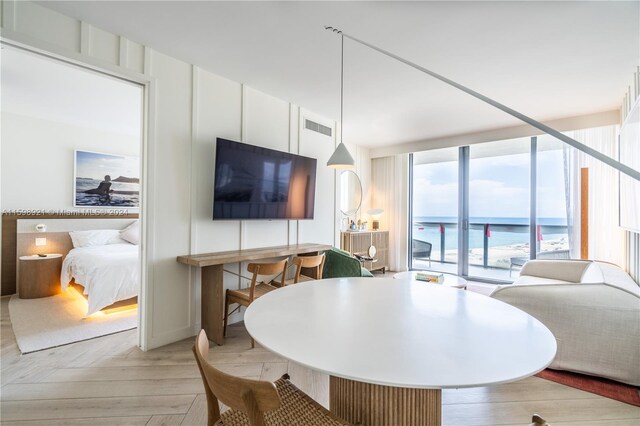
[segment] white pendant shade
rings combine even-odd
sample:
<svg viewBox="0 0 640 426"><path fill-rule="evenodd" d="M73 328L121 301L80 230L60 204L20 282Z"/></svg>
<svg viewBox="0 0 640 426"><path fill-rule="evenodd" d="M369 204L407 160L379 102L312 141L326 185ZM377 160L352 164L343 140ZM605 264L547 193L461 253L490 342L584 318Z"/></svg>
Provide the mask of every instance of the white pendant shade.
<svg viewBox="0 0 640 426"><path fill-rule="evenodd" d="M326 166L338 169L352 168L355 166L355 162L353 158L347 149L345 145L341 142L336 149L328 161Z"/></svg>
<svg viewBox="0 0 640 426"><path fill-rule="evenodd" d="M344 92L344 37L341 37L341 69L340 92L340 143L337 147L327 163L327 166L336 169L347 169L354 168L355 162L353 158L344 144L342 134L344 126L343 114ZM324 27L327 29L330 27Z"/></svg>

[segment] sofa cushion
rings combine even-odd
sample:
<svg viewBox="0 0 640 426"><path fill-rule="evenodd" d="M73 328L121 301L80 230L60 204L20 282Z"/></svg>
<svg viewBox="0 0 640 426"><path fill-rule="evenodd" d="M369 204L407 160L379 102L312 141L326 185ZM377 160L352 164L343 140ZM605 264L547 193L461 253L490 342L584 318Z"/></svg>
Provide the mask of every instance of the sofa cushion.
<svg viewBox="0 0 640 426"><path fill-rule="evenodd" d="M544 261L536 260L527 262L521 271L521 276L513 282L516 284L527 284L580 283L588 284L603 283L623 290L640 297L640 287L626 272L616 265L604 262L572 260L565 261L551 260Z"/></svg>
<svg viewBox="0 0 640 426"><path fill-rule="evenodd" d="M601 268L598 263L594 262L590 262L589 266L584 270L579 283L601 283L604 281L604 277Z"/></svg>
<svg viewBox="0 0 640 426"><path fill-rule="evenodd" d="M499 285L482 283L472 282L468 282L466 288L467 291L469 291L489 296L495 292L495 291L500 288L504 285Z"/></svg>
<svg viewBox="0 0 640 426"><path fill-rule="evenodd" d="M559 280L566 282L577 283L583 282L583 278L587 279L592 283L595 278L597 281L598 270L597 266L591 261L569 260L530 260L522 268L520 274ZM600 281L594 282L602 282L602 278L600 274Z"/></svg>
<svg viewBox="0 0 640 426"><path fill-rule="evenodd" d="M513 285L522 285L543 284L566 284L571 282L556 279L540 277L527 275L522 275L514 281Z"/></svg>
<svg viewBox="0 0 640 426"><path fill-rule="evenodd" d="M623 270L617 266L612 264L600 262L594 262L600 269L603 276L603 282L607 284L618 288L640 297L640 286Z"/></svg>

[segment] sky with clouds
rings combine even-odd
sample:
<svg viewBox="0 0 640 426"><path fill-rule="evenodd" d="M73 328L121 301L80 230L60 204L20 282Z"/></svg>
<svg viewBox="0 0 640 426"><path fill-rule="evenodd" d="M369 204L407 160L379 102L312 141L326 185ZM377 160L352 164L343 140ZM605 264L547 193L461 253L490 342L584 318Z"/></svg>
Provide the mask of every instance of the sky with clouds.
<svg viewBox="0 0 640 426"><path fill-rule="evenodd" d="M529 154L514 154L495 157L473 158L470 163L470 217L509 217L529 218L529 187L530 163ZM418 165L414 167L414 216L441 217L456 217L458 205L458 161L451 161L439 163ZM566 216L564 186L563 161L561 149L538 152L538 217L549 218L561 218Z"/></svg>
<svg viewBox="0 0 640 426"><path fill-rule="evenodd" d="M99 180L103 179L105 175L110 175L111 179L115 179L120 176L129 177L140 177L139 157L133 157L105 154L78 150L76 153L76 177L91 178Z"/></svg>

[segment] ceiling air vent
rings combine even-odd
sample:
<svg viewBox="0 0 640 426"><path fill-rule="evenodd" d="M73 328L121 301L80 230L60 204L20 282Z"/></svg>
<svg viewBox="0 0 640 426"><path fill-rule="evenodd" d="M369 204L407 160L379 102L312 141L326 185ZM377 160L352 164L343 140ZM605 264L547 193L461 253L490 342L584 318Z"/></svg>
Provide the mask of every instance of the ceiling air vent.
<svg viewBox="0 0 640 426"><path fill-rule="evenodd" d="M325 135L328 136L332 136L332 130L331 128L307 119L305 119L305 128Z"/></svg>

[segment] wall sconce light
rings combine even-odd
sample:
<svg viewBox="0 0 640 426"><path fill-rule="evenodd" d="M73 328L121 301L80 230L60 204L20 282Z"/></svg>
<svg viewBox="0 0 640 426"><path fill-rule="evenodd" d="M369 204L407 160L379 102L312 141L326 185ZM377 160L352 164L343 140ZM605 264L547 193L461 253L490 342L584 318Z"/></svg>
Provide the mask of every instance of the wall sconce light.
<svg viewBox="0 0 640 426"><path fill-rule="evenodd" d="M34 226L36 227L35 228L36 232L46 232L47 230L47 226L44 224L38 224Z"/></svg>
<svg viewBox="0 0 640 426"><path fill-rule="evenodd" d="M384 211L383 209L372 209L367 211L367 214L371 216L373 218L372 225L372 229L375 230L379 230L379 221L380 217Z"/></svg>

